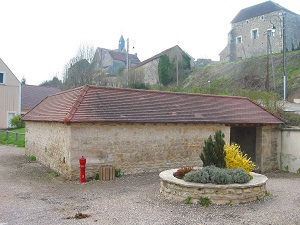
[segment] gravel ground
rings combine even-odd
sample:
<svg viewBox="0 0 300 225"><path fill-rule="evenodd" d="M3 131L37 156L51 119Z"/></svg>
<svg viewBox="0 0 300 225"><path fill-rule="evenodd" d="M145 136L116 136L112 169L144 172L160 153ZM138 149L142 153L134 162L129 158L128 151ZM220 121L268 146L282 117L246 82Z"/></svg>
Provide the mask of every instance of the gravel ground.
<svg viewBox="0 0 300 225"><path fill-rule="evenodd" d="M231 206L227 205L220 206L212 205L205 207L198 204L190 205L172 202L161 197L159 193L159 178L158 173L153 173L123 176L112 181L93 181L83 184L76 181L67 181L60 177L55 177L55 173L37 162L29 162L24 155L24 149L0 145L0 175L1 179L0 188L0 225L9 224L106 224L112 225L116 224L129 225L137 224L142 225L204 225L257 224L300 225L300 175L276 171L265 174L269 179L266 186L271 196L255 202ZM74 217L88 215L88 217L79 219Z"/></svg>

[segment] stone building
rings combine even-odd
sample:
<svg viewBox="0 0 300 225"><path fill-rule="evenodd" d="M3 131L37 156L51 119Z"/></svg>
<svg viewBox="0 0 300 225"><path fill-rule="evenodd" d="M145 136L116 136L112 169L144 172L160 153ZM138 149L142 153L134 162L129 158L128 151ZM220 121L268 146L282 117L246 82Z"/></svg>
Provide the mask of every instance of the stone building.
<svg viewBox="0 0 300 225"><path fill-rule="evenodd" d="M179 167L184 165L201 166L201 161L199 157L205 140L217 130L222 130L227 142L233 141L240 144L244 152L251 156L262 172L278 167L277 158L277 145L278 125L282 123L281 119L256 103L244 97L236 97L194 94L166 92L91 86L84 86L53 95L46 98L22 118L26 123L26 154L36 156L39 161L71 179L78 178L79 169L79 157L84 156L87 160L87 176L92 176L99 172L100 165L112 165L116 168L121 168L126 174L156 171Z"/></svg>
<svg viewBox="0 0 300 225"><path fill-rule="evenodd" d="M283 51L283 41L285 38L286 50L291 51L291 50L300 49L300 16L297 14L279 5L272 1L266 1L266 2L243 9L237 14L231 22L231 30L228 35L228 43L224 50L220 54L220 61L224 62L264 55L268 52L279 53ZM283 33L283 26L285 31Z"/></svg>
<svg viewBox="0 0 300 225"><path fill-rule="evenodd" d="M94 72L97 71L104 71L104 70L110 75L114 76L118 74L120 70L126 68L127 64L127 53L123 51L121 52L117 50L111 50L97 47L93 60L91 63L91 68L90 70ZM138 58L137 54L128 54L129 69L139 64L140 62L139 58Z"/></svg>
<svg viewBox="0 0 300 225"><path fill-rule="evenodd" d="M178 59L178 62L182 62L184 56L188 56L190 60L190 66L193 67L194 63L194 58L184 51L177 45L167 49L160 53L148 59L143 61L137 65L134 69L134 72L140 74L144 77L144 82L145 84L149 84L151 85L159 83L158 66L160 58L160 56L165 55L167 55L170 59L170 61L174 62L175 64Z"/></svg>
<svg viewBox="0 0 300 225"><path fill-rule="evenodd" d="M108 86L118 86L117 76L121 74L121 71L127 68L127 63L129 69L130 69L140 63L140 61L136 53L134 54L127 54L127 51L125 47L125 40L121 34L118 49L110 49L98 47L95 52L94 56L91 62L85 59L80 60L70 66L68 70L67 79L70 86L72 88L84 85L85 84L94 84Z"/></svg>

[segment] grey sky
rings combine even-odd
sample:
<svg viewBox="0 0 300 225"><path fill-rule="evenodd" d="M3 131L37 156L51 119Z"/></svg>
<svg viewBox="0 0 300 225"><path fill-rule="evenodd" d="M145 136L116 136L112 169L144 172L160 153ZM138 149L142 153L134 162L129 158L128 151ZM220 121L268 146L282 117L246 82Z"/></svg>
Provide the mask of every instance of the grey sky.
<svg viewBox="0 0 300 225"><path fill-rule="evenodd" d="M118 48L118 41L122 33L125 39L129 38L131 48L134 44L134 49L130 48L130 53L137 53L141 61L177 44L195 58L210 58L214 60L219 60L219 54L227 44L227 35L230 30L230 22L241 9L263 2L265 0L211 0L207 1L199 0L188 0L184 1L174 0L153 0L149 1L133 0L122 1L118 0L87 0L83 1L75 0L54 0L50 1L30 0L25 1L21 0L0 0L1 14L1 21L0 56L20 81L24 76L29 84L37 85L46 80L52 79L55 74L61 72L65 64L75 55L80 43L88 43L96 47L114 49ZM300 0L273 0L278 4L300 15Z"/></svg>

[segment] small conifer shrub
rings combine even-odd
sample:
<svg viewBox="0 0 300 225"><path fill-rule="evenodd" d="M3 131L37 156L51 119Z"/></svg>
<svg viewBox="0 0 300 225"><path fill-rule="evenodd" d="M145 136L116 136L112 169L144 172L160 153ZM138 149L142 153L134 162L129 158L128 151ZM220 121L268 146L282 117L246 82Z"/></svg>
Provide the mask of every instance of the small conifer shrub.
<svg viewBox="0 0 300 225"><path fill-rule="evenodd" d="M224 168L226 167L225 158L225 154L226 154L224 150L225 143L224 139L225 135L224 134L221 130L217 130L214 136L214 140L213 141L211 134L208 139L204 141L204 144L203 151L200 155L200 159L202 160L203 164L204 167L208 166L213 165L220 168Z"/></svg>

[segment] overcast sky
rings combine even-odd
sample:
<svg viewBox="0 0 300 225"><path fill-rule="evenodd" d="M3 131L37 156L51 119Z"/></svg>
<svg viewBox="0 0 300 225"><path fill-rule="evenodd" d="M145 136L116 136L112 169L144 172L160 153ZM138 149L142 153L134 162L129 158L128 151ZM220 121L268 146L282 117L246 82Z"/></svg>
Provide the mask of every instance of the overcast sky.
<svg viewBox="0 0 300 225"><path fill-rule="evenodd" d="M43 0L0 0L1 18L0 56L20 81L24 76L28 84L38 85L44 81L52 79L54 75L61 72L65 64L74 56L80 44L87 43L96 47L102 47L110 49L117 49L120 36L130 40L130 53L137 53L140 60L145 60L160 52L177 44L195 58L208 58L219 61L219 54L227 44L227 35L230 30L230 22L241 9L264 2L264 0L155 0L148 1L144 0L81 0L53 0L49 1ZM278 4L300 15L300 0L273 0Z"/></svg>

